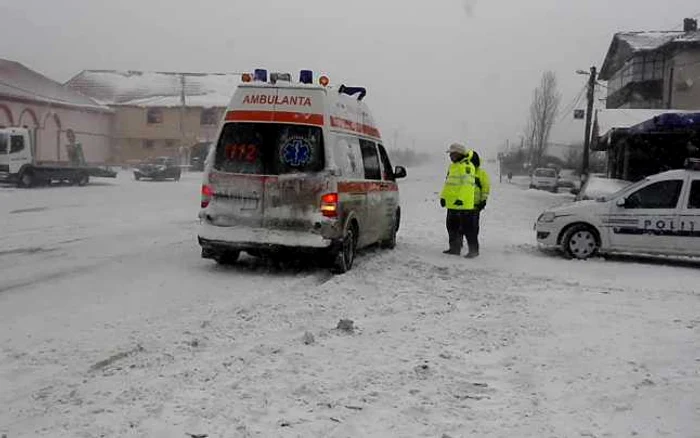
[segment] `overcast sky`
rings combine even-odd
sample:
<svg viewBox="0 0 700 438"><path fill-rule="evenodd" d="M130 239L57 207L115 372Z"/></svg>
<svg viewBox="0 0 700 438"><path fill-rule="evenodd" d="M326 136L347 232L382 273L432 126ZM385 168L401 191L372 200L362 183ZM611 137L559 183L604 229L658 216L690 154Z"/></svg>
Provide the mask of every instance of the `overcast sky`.
<svg viewBox="0 0 700 438"><path fill-rule="evenodd" d="M698 0L435 0L355 0L342 2L330 0L116 0L0 0L0 57L16 60L61 82L84 69L103 69L223 72L249 70L258 67L295 72L304 67L328 73L335 84L364 85L370 89L367 100L379 122L386 142L391 145L397 132L400 144L442 153L449 142L462 141L477 149L494 151L509 138L516 143L524 125L531 94L544 70L556 71L563 96L562 107L566 107L580 91L587 79L574 71L602 63L614 32L628 30L666 30L680 27L684 17L700 14ZM583 124L568 119L555 130L551 141L566 142L582 138Z"/></svg>

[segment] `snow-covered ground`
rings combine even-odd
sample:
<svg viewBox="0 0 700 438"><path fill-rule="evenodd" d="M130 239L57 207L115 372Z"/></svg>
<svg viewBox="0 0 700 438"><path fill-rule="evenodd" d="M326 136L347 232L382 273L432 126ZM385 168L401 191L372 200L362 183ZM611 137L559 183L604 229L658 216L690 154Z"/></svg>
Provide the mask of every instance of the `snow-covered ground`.
<svg viewBox="0 0 700 438"><path fill-rule="evenodd" d="M0 187L0 432L8 437L179 437L201 433L213 437L345 437L384 436L467 437L700 437L700 266L626 258L569 261L537 248L531 226L542 208L571 199L568 195L539 192L497 182L483 221L482 257L475 260L445 256L444 214L435 201L445 171L440 164L411 169L401 187L405 221L395 251L371 250L362 255L353 271L340 277L313 266L280 266L246 257L238 267L224 268L200 259L195 237L200 175L188 174L179 183L135 182L124 172L116 181L96 182L89 186L18 190ZM354 320L353 333L335 330L339 319Z"/></svg>

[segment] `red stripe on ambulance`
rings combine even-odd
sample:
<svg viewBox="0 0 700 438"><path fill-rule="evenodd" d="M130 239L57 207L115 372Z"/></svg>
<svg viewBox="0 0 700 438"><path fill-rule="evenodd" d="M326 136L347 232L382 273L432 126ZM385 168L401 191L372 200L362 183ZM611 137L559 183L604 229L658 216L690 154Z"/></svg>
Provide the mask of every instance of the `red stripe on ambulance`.
<svg viewBox="0 0 700 438"><path fill-rule="evenodd" d="M384 181L385 182L338 182L337 187L339 193L362 193L380 191L398 191L398 187L397 183Z"/></svg>
<svg viewBox="0 0 700 438"><path fill-rule="evenodd" d="M372 126L350 121L351 120L331 116L331 126L334 127L359 133L379 139L381 137L378 129Z"/></svg>
<svg viewBox="0 0 700 438"><path fill-rule="evenodd" d="M321 114L316 114L293 112L267 111L241 110L233 110L227 112L226 121L253 122L273 122L299 124L319 126L324 126L324 116Z"/></svg>

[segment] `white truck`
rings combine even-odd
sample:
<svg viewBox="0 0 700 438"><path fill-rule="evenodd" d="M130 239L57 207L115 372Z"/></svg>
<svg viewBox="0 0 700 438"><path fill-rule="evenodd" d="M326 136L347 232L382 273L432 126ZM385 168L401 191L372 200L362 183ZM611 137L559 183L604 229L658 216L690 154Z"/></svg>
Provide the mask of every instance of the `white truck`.
<svg viewBox="0 0 700 438"><path fill-rule="evenodd" d="M83 186L89 183L90 177L101 177L116 178L117 173L111 169L95 166L89 166L85 163L80 145L73 149L77 152L71 157L71 161L59 161L53 162L36 160L28 128L2 128L0 132L0 182L16 183L18 187L27 188L57 182L63 182Z"/></svg>

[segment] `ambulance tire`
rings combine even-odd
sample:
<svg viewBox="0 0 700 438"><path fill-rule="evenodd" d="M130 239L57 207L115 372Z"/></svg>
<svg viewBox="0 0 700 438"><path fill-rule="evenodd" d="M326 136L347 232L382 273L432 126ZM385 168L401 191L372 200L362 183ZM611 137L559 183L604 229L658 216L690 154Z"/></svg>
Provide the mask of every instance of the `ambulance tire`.
<svg viewBox="0 0 700 438"><path fill-rule="evenodd" d="M218 264L222 266L230 266L234 265L238 262L240 255L240 251L234 250L225 251L220 253L216 255L215 259Z"/></svg>
<svg viewBox="0 0 700 438"><path fill-rule="evenodd" d="M356 255L357 243L357 231L355 225L350 225L346 231L343 240L337 253L335 256L332 272L336 274L344 274L352 269Z"/></svg>
<svg viewBox="0 0 700 438"><path fill-rule="evenodd" d="M566 230L562 236L561 242L565 255L569 258L583 260L590 258L596 255L600 248L600 241L597 233L595 229L589 225L580 223L572 226Z"/></svg>
<svg viewBox="0 0 700 438"><path fill-rule="evenodd" d="M380 247L387 249L395 249L397 242L397 235L399 227L400 221L400 216L399 212L397 212L392 223L392 228L391 233L388 239L380 242Z"/></svg>

